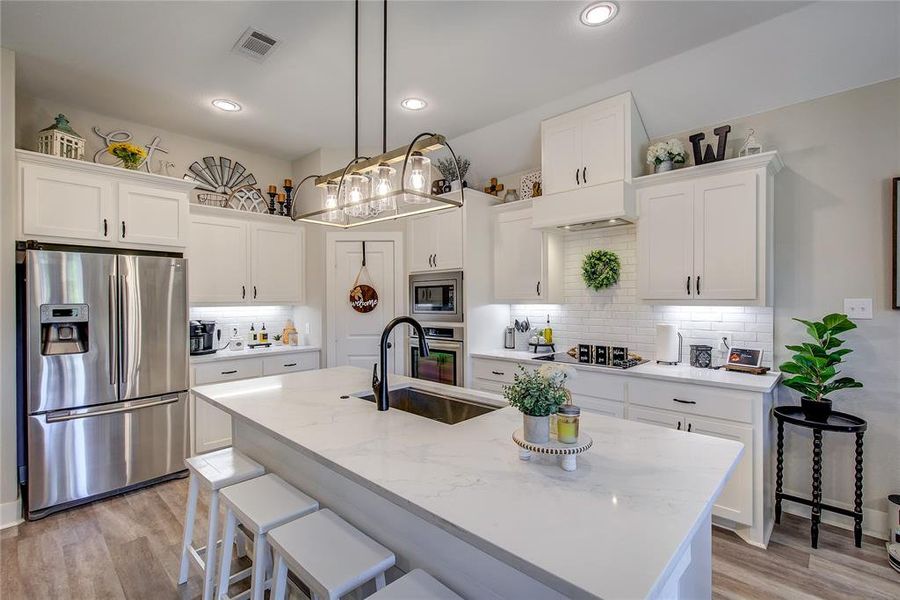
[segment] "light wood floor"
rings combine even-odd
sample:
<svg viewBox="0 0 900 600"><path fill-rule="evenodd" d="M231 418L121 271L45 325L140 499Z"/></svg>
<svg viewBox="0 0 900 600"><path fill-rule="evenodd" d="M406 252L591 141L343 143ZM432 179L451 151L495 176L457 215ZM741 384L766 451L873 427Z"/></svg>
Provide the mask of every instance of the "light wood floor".
<svg viewBox="0 0 900 600"><path fill-rule="evenodd" d="M177 586L180 544L187 491L187 479L171 482L110 499L5 530L0 535L0 596L3 600L34 599L134 599L199 598L202 583L195 568L186 586ZM853 546L852 533L823 524L817 551L809 548L808 521L786 514L781 525L776 528L767 551L748 546L732 533L713 529L713 585L715 598L851 599L900 599L900 575L888 567L883 542L866 537L860 550ZM204 525L195 526L195 544L207 538ZM201 494L200 518L205 524L208 508ZM246 559L238 559L244 567Z"/></svg>

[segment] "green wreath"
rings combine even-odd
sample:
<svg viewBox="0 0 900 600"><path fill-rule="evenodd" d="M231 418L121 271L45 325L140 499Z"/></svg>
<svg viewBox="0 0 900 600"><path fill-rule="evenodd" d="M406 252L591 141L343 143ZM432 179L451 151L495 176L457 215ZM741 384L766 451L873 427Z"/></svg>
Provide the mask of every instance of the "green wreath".
<svg viewBox="0 0 900 600"><path fill-rule="evenodd" d="M594 250L585 256L582 266L582 276L585 283L588 287L597 291L611 286L618 282L620 274L620 261L618 256L613 252L606 250Z"/></svg>

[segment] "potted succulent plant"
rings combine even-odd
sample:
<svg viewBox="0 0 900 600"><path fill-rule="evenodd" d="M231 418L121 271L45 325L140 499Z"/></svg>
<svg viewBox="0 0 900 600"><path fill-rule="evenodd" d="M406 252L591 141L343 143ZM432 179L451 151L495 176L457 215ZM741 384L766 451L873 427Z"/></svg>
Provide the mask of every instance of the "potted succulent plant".
<svg viewBox="0 0 900 600"><path fill-rule="evenodd" d="M570 394L564 386L566 380L575 376L574 368L554 365L546 365L536 370L527 370L519 366L520 373L515 374L513 384L504 387L504 396L510 405L515 407L523 413L524 436L526 441L539 444L549 442L550 415L556 413L558 408L570 398Z"/></svg>
<svg viewBox="0 0 900 600"><path fill-rule="evenodd" d="M820 321L808 321L797 318L793 319L806 326L806 331L813 340L799 345L787 345L787 349L795 352L791 360L780 365L778 369L793 376L783 381L783 384L802 393L801 403L804 413L809 420L826 421L832 410L832 401L827 397L832 393L839 390L851 388L860 388L864 385L850 377L838 377L837 365L843 362L843 357L852 352L850 348L839 348L844 342L838 335L858 327L844 314L835 313L827 315Z"/></svg>

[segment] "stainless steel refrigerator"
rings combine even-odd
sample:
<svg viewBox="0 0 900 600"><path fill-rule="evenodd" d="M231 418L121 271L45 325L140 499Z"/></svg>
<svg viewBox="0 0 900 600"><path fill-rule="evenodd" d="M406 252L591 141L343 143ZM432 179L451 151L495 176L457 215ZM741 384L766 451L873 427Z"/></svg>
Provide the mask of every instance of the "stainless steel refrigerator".
<svg viewBox="0 0 900 600"><path fill-rule="evenodd" d="M19 474L30 520L83 502L172 477L184 470L184 459L189 453L188 398L188 317L186 261L181 257L153 254L115 254L108 249L53 247L30 242L21 245L17 254L19 286Z"/></svg>

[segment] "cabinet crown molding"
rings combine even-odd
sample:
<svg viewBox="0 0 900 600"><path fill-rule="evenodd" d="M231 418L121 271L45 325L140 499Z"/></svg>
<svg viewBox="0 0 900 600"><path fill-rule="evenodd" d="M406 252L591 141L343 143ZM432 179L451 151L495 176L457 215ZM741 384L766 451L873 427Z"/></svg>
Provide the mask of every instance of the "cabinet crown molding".
<svg viewBox="0 0 900 600"><path fill-rule="evenodd" d="M712 163L677 169L670 171L638 177L631 181L635 189L687 180L697 177L705 177L758 168L766 168L769 176L775 175L785 166L777 150L773 150L755 155L729 159Z"/></svg>
<svg viewBox="0 0 900 600"><path fill-rule="evenodd" d="M67 158L53 156L21 149L16 149L16 157L19 162L44 165L89 173L96 175L113 177L118 180L143 183L151 185L157 188L167 188L183 192L187 192L195 188L195 182L168 176L134 170L130 170L120 167Z"/></svg>

